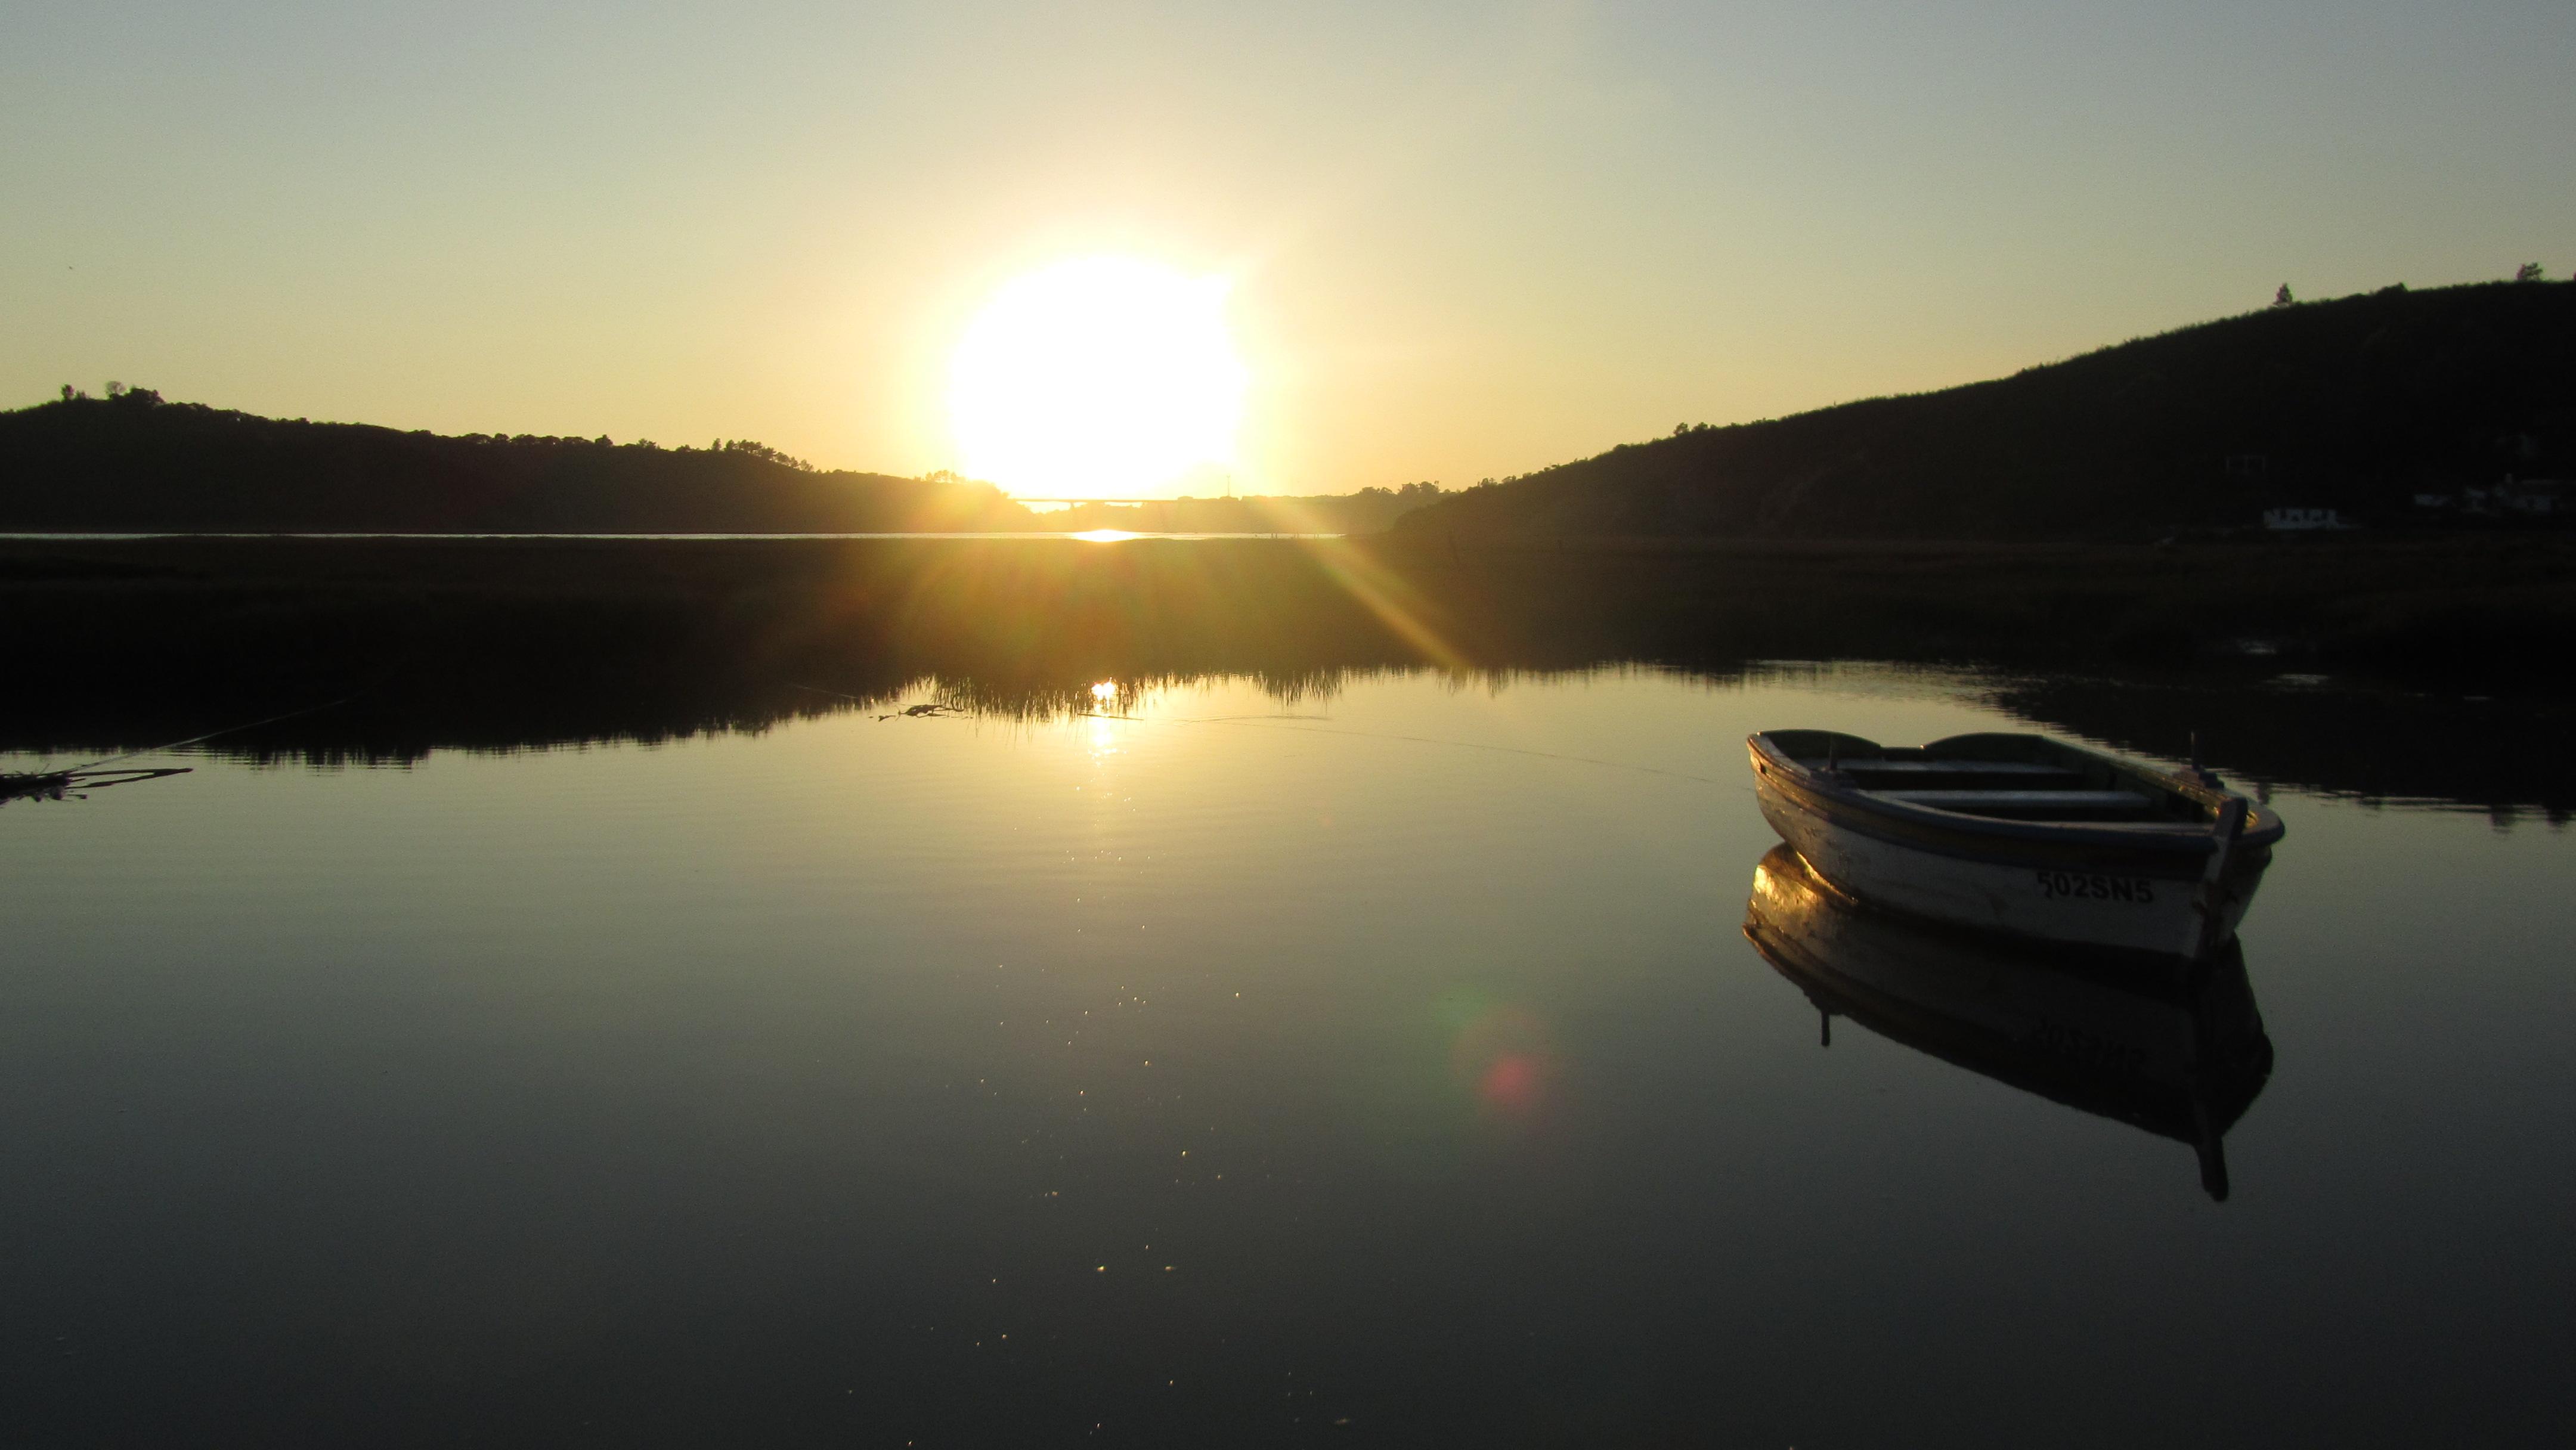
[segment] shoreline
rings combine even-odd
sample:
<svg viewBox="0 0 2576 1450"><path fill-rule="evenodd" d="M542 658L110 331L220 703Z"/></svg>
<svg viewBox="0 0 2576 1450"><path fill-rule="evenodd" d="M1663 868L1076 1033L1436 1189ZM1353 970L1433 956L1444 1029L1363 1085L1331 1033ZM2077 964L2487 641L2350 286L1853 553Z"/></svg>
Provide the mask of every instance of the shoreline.
<svg viewBox="0 0 2576 1450"><path fill-rule="evenodd" d="M1280 699L1329 698L1350 678L1428 668L1498 688L1523 675L1659 667L1723 682L1829 660L1970 669L2018 715L2135 753L2183 758L2195 731L2262 777L2384 799L2424 796L2501 810L2576 808L2576 768L2550 765L2576 719L2576 549L2196 549L1787 543L1691 550L1449 548L1416 540L1135 540L1086 550L1056 540L498 540L448 537L358 542L303 539L0 542L0 627L19 686L0 722L0 752L146 748L332 701L335 708L229 738L218 749L262 759L401 761L448 749L514 749L743 730L930 694L969 712L1035 720L1093 709L1091 691L1246 676Z"/></svg>
<svg viewBox="0 0 2576 1450"><path fill-rule="evenodd" d="M2169 545L1745 539L1500 542L1394 535L1081 539L1072 535L197 535L0 537L0 629L23 657L54 629L87 615L85 633L209 627L255 598L263 615L287 606L315 621L508 605L537 615L572 599L654 613L674 609L808 634L825 624L879 644L1027 657L1069 645L1180 656L1290 651L1306 662L1482 664L1854 657L2044 665L2114 662L2171 666L2245 656L2544 689L2576 673L2576 535L2481 535L2316 541L2228 540Z"/></svg>

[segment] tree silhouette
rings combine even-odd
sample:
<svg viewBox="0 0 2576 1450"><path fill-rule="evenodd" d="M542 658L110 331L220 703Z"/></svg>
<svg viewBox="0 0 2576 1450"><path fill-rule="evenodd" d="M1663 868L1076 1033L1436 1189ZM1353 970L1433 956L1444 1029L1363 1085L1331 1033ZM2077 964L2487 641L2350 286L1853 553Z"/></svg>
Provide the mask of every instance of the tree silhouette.
<svg viewBox="0 0 2576 1450"><path fill-rule="evenodd" d="M2544 280L2543 269L2539 263L2533 262L2521 265L2516 274L2515 282L2530 282Z"/></svg>
<svg viewBox="0 0 2576 1450"><path fill-rule="evenodd" d="M710 448L711 452L741 454L800 471L817 471L811 463L751 439L717 439Z"/></svg>
<svg viewBox="0 0 2576 1450"><path fill-rule="evenodd" d="M2283 283L2278 289L2271 305L2277 308L2285 308L2294 305L2294 300L2289 284Z"/></svg>

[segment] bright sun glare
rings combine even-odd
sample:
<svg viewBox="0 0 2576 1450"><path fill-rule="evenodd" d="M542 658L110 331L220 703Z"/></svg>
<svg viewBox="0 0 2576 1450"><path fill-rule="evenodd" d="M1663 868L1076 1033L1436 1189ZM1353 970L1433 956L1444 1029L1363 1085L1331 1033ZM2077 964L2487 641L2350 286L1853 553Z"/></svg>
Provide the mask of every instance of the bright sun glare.
<svg viewBox="0 0 2576 1450"><path fill-rule="evenodd" d="M1232 464L1248 375L1225 324L1226 280L1190 277L1159 264L1123 256L1069 260L1024 276L1005 286L970 324L952 360L950 415L964 471L1028 497L1150 497L1198 466Z"/></svg>

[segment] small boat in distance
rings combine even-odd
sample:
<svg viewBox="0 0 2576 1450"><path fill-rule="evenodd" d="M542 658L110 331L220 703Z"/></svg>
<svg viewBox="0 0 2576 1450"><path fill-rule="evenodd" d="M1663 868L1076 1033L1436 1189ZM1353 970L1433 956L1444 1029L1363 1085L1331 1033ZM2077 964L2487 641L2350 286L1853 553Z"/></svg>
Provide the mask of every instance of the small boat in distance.
<svg viewBox="0 0 2576 1450"><path fill-rule="evenodd" d="M144 780L159 779L192 771L192 766L103 770L85 768L27 773L0 773L0 805L16 799L56 801L85 798L83 792Z"/></svg>
<svg viewBox="0 0 2576 1450"><path fill-rule="evenodd" d="M1855 736L1813 729L1758 732L1747 740L1760 810L1775 830L1827 884L1865 904L1928 919L2019 936L2202 960L2231 941L2285 828L2277 814L2220 787L2206 772L2166 772L2036 735L1991 733L1956 736L1916 748L1892 748Z"/></svg>

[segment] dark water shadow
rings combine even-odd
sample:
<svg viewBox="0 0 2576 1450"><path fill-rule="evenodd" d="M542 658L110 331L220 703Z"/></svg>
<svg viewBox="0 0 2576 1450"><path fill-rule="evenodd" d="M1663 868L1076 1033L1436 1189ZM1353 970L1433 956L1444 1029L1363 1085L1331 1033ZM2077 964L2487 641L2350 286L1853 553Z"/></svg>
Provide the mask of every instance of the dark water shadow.
<svg viewBox="0 0 2576 1450"><path fill-rule="evenodd" d="M2530 813L2562 828L2576 809L2576 771L2562 742L2576 738L2576 707L2559 700L2418 689L2369 680L2236 667L2192 673L2140 672L2125 678L2085 673L2001 676L1978 692L1991 704L2044 729L2076 732L2122 751L2181 759L2190 756L2195 735L2205 756L2265 800L2273 789L2293 788L2348 797L2368 804L2441 805L2484 811L2502 828Z"/></svg>

